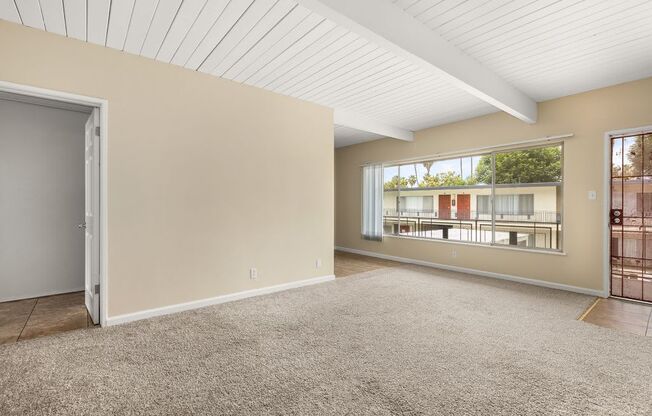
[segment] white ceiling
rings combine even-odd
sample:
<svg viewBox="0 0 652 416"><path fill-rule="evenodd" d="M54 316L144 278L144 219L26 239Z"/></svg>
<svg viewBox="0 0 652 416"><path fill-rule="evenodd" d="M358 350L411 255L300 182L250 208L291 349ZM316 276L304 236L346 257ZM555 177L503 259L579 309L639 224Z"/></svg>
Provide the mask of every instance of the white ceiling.
<svg viewBox="0 0 652 416"><path fill-rule="evenodd" d="M336 147L342 147L377 139L383 138L382 135L372 133L348 127L337 125L334 126L334 131L336 139Z"/></svg>
<svg viewBox="0 0 652 416"><path fill-rule="evenodd" d="M652 1L646 0L514 0L510 1L476 0L396 0L396 5L461 50L537 101L541 101L646 77L652 76Z"/></svg>
<svg viewBox="0 0 652 416"><path fill-rule="evenodd" d="M462 88L448 76L432 70L370 36L368 31L326 18L306 6L322 4L316 0L0 0L0 18L200 71L364 116L393 127L412 131L497 111L495 102ZM374 0L379 5L389 5L398 21L407 14L411 25L425 25L432 36L422 41L427 47L434 40L443 39L488 70L533 100L540 101L652 75L652 0ZM335 146L343 146L380 137L377 131L369 133L342 126L336 128ZM346 1L326 1L326 3L346 5ZM375 7L370 7L369 15L376 13Z"/></svg>

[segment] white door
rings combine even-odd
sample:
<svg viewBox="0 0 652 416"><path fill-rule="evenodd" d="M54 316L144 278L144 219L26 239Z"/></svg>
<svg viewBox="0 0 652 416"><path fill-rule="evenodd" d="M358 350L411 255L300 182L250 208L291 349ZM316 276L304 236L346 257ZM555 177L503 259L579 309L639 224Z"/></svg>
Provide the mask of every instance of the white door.
<svg viewBox="0 0 652 416"><path fill-rule="evenodd" d="M96 325L99 321L99 292L100 288L99 273L100 269L99 258L100 251L99 224L99 109L94 109L87 121L85 127L85 223L81 225L85 230L85 303L92 320Z"/></svg>

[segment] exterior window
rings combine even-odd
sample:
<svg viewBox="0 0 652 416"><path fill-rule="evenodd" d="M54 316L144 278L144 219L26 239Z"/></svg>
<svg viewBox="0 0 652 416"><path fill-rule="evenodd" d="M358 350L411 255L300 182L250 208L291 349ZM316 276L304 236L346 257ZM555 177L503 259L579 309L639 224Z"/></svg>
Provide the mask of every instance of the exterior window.
<svg viewBox="0 0 652 416"><path fill-rule="evenodd" d="M561 144L551 145L445 159L429 160L384 166L383 230L386 235L460 241L471 243L514 246L536 249L561 250L562 164L563 148ZM641 205L650 196L639 195Z"/></svg>
<svg viewBox="0 0 652 416"><path fill-rule="evenodd" d="M534 215L534 194L512 194L508 195L495 195L495 209L497 215L506 216L523 216L521 215L529 216ZM478 209L483 214L491 214L490 195L478 195Z"/></svg>
<svg viewBox="0 0 652 416"><path fill-rule="evenodd" d="M403 207L403 212L420 213L420 212L427 213L433 213L433 196L401 196L397 208L398 210L398 206Z"/></svg>
<svg viewBox="0 0 652 416"><path fill-rule="evenodd" d="M399 226L399 216L398 214L400 201L398 196L399 188L399 166L385 166L383 170L384 181L383 204L383 230L384 234L398 234Z"/></svg>

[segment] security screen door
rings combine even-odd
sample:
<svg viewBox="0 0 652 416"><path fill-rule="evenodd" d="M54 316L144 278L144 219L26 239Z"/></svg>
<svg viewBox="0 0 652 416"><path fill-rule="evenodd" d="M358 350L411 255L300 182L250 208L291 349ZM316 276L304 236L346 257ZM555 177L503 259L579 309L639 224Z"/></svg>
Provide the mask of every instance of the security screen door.
<svg viewBox="0 0 652 416"><path fill-rule="evenodd" d="M652 301L652 132L626 136L616 136L611 138L611 200L610 213L611 245L611 295L621 297L645 301Z"/></svg>

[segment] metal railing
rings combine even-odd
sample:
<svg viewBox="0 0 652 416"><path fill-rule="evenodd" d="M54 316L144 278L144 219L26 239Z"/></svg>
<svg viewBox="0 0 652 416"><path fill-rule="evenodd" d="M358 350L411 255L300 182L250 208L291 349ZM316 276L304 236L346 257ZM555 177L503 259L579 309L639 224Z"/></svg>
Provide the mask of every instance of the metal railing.
<svg viewBox="0 0 652 416"><path fill-rule="evenodd" d="M437 210L423 210L401 209L400 212L395 209L384 209L384 216L395 216L408 217L449 219L476 220L486 220L491 221L491 213L480 211L460 211L453 209L441 212ZM496 220L507 221L525 221L547 223L561 223L561 213L556 211L534 211L532 212L496 212Z"/></svg>
<svg viewBox="0 0 652 416"><path fill-rule="evenodd" d="M437 210L426 211L420 210L404 210L398 211L390 209L385 209L383 219L385 234L424 238L451 240L486 244L491 243L532 248L560 249L561 213L552 211L538 211L526 213L500 213L495 216L495 236L492 232L493 228L491 214L474 211L459 211L455 210L438 212Z"/></svg>

